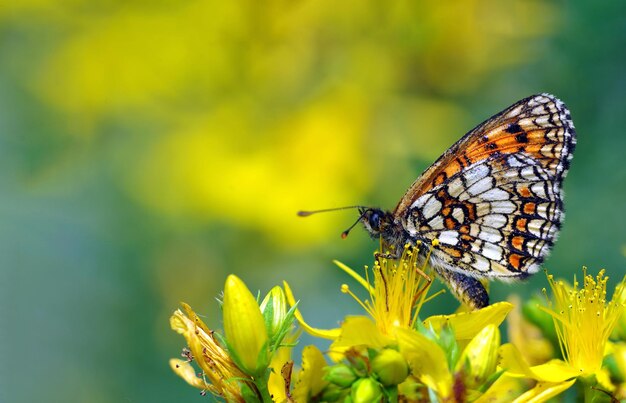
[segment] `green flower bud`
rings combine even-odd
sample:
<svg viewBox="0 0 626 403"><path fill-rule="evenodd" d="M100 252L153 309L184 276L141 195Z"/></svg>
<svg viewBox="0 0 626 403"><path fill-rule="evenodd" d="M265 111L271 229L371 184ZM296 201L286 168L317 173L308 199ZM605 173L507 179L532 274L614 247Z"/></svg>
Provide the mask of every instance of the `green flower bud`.
<svg viewBox="0 0 626 403"><path fill-rule="evenodd" d="M232 352L233 358L242 371L254 377L267 368L269 362L268 337L265 323L256 299L248 289L241 279L233 275L229 275L224 286L223 313L224 331L228 345Z"/></svg>
<svg viewBox="0 0 626 403"><path fill-rule="evenodd" d="M273 338L283 328L283 324L286 318L288 310L286 297L281 287L275 286L264 298L260 305L260 309L265 319L270 338Z"/></svg>
<svg viewBox="0 0 626 403"><path fill-rule="evenodd" d="M498 351L500 344L500 333L498 329L495 325L491 324L484 327L468 344L464 350L457 365L457 371L461 369L461 366L466 365L469 371L470 379L474 380L477 386L483 383L495 372L498 358Z"/></svg>
<svg viewBox="0 0 626 403"><path fill-rule="evenodd" d="M343 364L339 364L328 368L325 377L325 379L334 384L338 386L346 388L348 387L357 380L357 377L353 370L347 365Z"/></svg>
<svg viewBox="0 0 626 403"><path fill-rule="evenodd" d="M383 349L372 361L372 370L378 377L381 383L386 386L397 385L403 382L408 375L409 371L408 365L402 354L395 350L391 349Z"/></svg>
<svg viewBox="0 0 626 403"><path fill-rule="evenodd" d="M352 385L351 392L351 398L353 403L367 403L376 402L380 401L383 396L383 392L380 384L371 378L364 378L359 380Z"/></svg>
<svg viewBox="0 0 626 403"><path fill-rule="evenodd" d="M349 392L351 390L346 389L334 384L328 384L324 389L321 397L321 401L328 402L334 402L342 400Z"/></svg>
<svg viewBox="0 0 626 403"><path fill-rule="evenodd" d="M398 385L398 394L403 397L409 401L421 401L424 397L421 389L425 386L412 377L408 377L405 381Z"/></svg>

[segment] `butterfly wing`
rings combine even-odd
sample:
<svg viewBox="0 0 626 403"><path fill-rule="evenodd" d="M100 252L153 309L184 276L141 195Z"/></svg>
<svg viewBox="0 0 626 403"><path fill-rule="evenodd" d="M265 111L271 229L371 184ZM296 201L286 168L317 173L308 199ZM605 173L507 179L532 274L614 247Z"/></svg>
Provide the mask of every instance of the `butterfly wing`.
<svg viewBox="0 0 626 403"><path fill-rule="evenodd" d="M563 216L561 183L567 172L576 141L574 128L568 110L560 100L548 94L540 94L520 101L476 127L457 142L411 186L394 211L394 215L411 236L431 241L437 239L440 243L432 252L432 264L473 277L519 278L535 272L551 248L558 233Z"/></svg>

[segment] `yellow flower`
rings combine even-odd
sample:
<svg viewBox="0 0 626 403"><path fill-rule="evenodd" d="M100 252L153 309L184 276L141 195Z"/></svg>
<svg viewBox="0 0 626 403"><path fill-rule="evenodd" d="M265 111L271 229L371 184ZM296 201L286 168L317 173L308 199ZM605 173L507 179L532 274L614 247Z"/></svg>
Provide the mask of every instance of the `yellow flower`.
<svg viewBox="0 0 626 403"><path fill-rule="evenodd" d="M342 292L350 294L365 310L374 320L381 334L388 336L392 336L397 328L413 328L421 307L424 302L432 281L424 272L426 264L420 266L418 262L419 252L419 246L413 246L406 244L399 260L388 259L380 255L376 260L372 271L373 275L373 287L370 283L367 270L365 279L364 279L342 263L336 262L340 268L352 276L368 291L370 299L362 302L346 285L342 285Z"/></svg>
<svg viewBox="0 0 626 403"><path fill-rule="evenodd" d="M241 280L236 275L228 275L224 288L223 311L224 333L232 356L235 361L244 372L252 376L259 376L267 369L270 357L268 345L268 335L264 319L256 299Z"/></svg>
<svg viewBox="0 0 626 403"><path fill-rule="evenodd" d="M421 307L426 300L427 291L432 283L431 279L423 272L424 266L418 267L418 248L407 244L399 260L388 259L383 256L378 257L371 272L373 277L370 282L370 276L366 267L366 277L364 278L342 263L335 261L338 266L356 280L369 294L370 299L363 301L359 298L344 284L341 288L343 292L351 295L364 309L374 321L378 333L383 337L393 337L396 328L413 328ZM323 330L314 328L305 323L298 311L296 317L304 329L315 336L336 340L342 332L340 329ZM284 284L287 298L291 305L295 305L295 299L287 283Z"/></svg>
<svg viewBox="0 0 626 403"><path fill-rule="evenodd" d="M208 329L202 321L188 305L183 303L184 314L180 309L174 312L170 320L171 328L185 337L189 350L185 350L188 360L174 359L169 360L172 369L192 386L209 391L215 395L220 396L229 401L244 402L239 381L251 387L252 383L248 376L241 371L232 360L228 353L218 342L214 336L214 332ZM202 370L202 376L198 376L190 363L193 358Z"/></svg>
<svg viewBox="0 0 626 403"><path fill-rule="evenodd" d="M583 287L579 289L579 284L575 278L573 287L569 287L562 281L555 281L552 275L548 275L548 279L553 295L553 299L550 303L550 308L545 309L553 318L563 357L568 364L579 371L581 376L596 375L601 368L607 341L624 310L624 300L626 296L626 276L616 288L612 300L607 302L606 284L608 280L604 275L605 271L601 270L595 279L584 270Z"/></svg>
<svg viewBox="0 0 626 403"><path fill-rule="evenodd" d="M624 310L624 303L626 296L626 277L618 284L611 300L607 301L606 285L608 279L602 269L595 278L587 274L585 269L582 289L576 278L572 287L561 281L555 281L552 275L547 276L553 295L548 308L541 308L552 316L564 360L553 360L545 364L530 367L517 349L510 344L502 347L500 364L510 375L534 379L539 381L538 385L521 396L526 401L554 396L569 388L578 378L585 385L585 393L591 393L591 387L597 383L602 389L610 391L615 388L610 381L607 370L601 367L608 348L608 340Z"/></svg>

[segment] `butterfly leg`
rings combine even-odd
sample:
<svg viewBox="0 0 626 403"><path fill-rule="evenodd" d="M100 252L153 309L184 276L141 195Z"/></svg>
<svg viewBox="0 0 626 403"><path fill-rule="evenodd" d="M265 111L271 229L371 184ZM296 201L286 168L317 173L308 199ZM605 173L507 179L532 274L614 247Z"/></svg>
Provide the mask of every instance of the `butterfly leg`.
<svg viewBox="0 0 626 403"><path fill-rule="evenodd" d="M378 260L382 258L382 259L395 260L400 258L401 256L401 254L393 253L388 253L390 252L384 253L376 252L375 251L374 256L377 262Z"/></svg>
<svg viewBox="0 0 626 403"><path fill-rule="evenodd" d="M436 272L444 281L448 285L450 290L458 300L475 309L479 309L489 305L489 296L486 289L480 281L474 278L466 276L462 274L440 268L436 268Z"/></svg>

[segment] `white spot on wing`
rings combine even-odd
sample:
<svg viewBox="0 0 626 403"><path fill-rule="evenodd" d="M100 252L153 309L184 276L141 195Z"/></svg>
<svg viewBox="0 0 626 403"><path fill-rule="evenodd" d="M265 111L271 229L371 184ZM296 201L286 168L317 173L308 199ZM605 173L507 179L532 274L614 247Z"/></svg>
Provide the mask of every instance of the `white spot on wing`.
<svg viewBox="0 0 626 403"><path fill-rule="evenodd" d="M441 215L437 215L436 217L432 219L428 222L428 226L435 230L442 229L444 228L443 223L443 218Z"/></svg>
<svg viewBox="0 0 626 403"><path fill-rule="evenodd" d="M479 221L484 225L498 229L501 228L505 226L507 222L507 216L500 214L490 214L480 218Z"/></svg>
<svg viewBox="0 0 626 403"><path fill-rule="evenodd" d="M467 170L464 174L464 178L467 185L469 186L479 180L488 176L489 174L489 168L485 164L481 162L481 163L467 169Z"/></svg>
<svg viewBox="0 0 626 403"><path fill-rule="evenodd" d="M464 214L462 209L460 208L454 208L452 212L452 216L460 223L463 223L464 221Z"/></svg>
<svg viewBox="0 0 626 403"><path fill-rule="evenodd" d="M453 179L448 186L447 190L451 197L458 198L458 197L465 189L463 183L460 178L456 177L458 178Z"/></svg>
<svg viewBox="0 0 626 403"><path fill-rule="evenodd" d="M502 236L499 231L489 227L483 227L480 231L478 237L483 240L487 242L493 243L497 243L501 241L502 240Z"/></svg>
<svg viewBox="0 0 626 403"><path fill-rule="evenodd" d="M518 106L512 110L507 114L507 117L515 117L521 113L523 105L520 105Z"/></svg>
<svg viewBox="0 0 626 403"><path fill-rule="evenodd" d="M424 207L422 211L423 215L426 219L428 219L432 217L436 214L440 212L442 205L435 197L431 197L427 202Z"/></svg>
<svg viewBox="0 0 626 403"><path fill-rule="evenodd" d="M532 274L537 273L540 269L540 265L536 263L532 263L532 264L528 266L527 271L528 273Z"/></svg>
<svg viewBox="0 0 626 403"><path fill-rule="evenodd" d="M549 120L549 116L548 115L544 115L535 119L536 124L542 127L546 126L547 125Z"/></svg>
<svg viewBox="0 0 626 403"><path fill-rule="evenodd" d="M411 205L411 208L416 208L421 209L424 205L430 198L435 197L431 194L425 194L421 196Z"/></svg>
<svg viewBox="0 0 626 403"><path fill-rule="evenodd" d="M490 270L490 266L489 261L482 256L478 255L475 255L476 264L475 262L474 267L475 268L479 271L484 272L485 272Z"/></svg>
<svg viewBox="0 0 626 403"><path fill-rule="evenodd" d="M510 214L512 213L517 209L516 204L508 200L505 200L501 201L497 201L490 203L491 207L491 213Z"/></svg>
<svg viewBox="0 0 626 403"><path fill-rule="evenodd" d="M487 191L488 190L493 187L492 184L492 178L490 177L486 177L481 179L468 188L467 191L471 196L475 196Z"/></svg>
<svg viewBox="0 0 626 403"><path fill-rule="evenodd" d="M491 201L508 200L509 198L509 194L505 191L501 189L497 188L493 188L481 194L480 197L483 200Z"/></svg>
<svg viewBox="0 0 626 403"><path fill-rule="evenodd" d="M542 237L541 227L545 222L544 220L534 219L527 224L527 228L530 233L538 237Z"/></svg>
<svg viewBox="0 0 626 403"><path fill-rule="evenodd" d="M541 203L537 205L536 210L537 214L541 217L546 219L550 218L548 217L548 213L551 203Z"/></svg>
<svg viewBox="0 0 626 403"><path fill-rule="evenodd" d="M545 191L543 182L538 182L536 183L535 183L530 186L530 190L538 197L543 198L547 198Z"/></svg>
<svg viewBox="0 0 626 403"><path fill-rule="evenodd" d="M502 259L502 248L496 245L490 243L486 243L483 248L482 251L483 256L487 257L487 258L492 260L499 261Z"/></svg>
<svg viewBox="0 0 626 403"><path fill-rule="evenodd" d="M534 172L533 167L531 166L525 166L521 171L521 176L525 179L529 181L535 181L538 179Z"/></svg>
<svg viewBox="0 0 626 403"><path fill-rule="evenodd" d="M526 165L513 155L512 155L508 157L508 165L512 167L522 167Z"/></svg>
<svg viewBox="0 0 626 403"><path fill-rule="evenodd" d="M458 242L458 232L456 231L444 231L442 232L441 232L438 238L441 243L455 246Z"/></svg>

